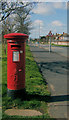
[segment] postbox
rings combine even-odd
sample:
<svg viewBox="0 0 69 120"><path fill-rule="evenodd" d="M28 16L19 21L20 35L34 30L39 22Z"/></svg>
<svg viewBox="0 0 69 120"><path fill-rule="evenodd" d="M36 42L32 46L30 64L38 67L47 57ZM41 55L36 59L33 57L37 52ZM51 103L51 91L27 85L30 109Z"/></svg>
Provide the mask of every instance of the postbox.
<svg viewBox="0 0 69 120"><path fill-rule="evenodd" d="M28 37L28 35L21 33L12 33L4 35L4 38L8 39L7 40L7 92L8 96L15 97L15 98L20 95L22 95L23 91L25 91L25 42Z"/></svg>

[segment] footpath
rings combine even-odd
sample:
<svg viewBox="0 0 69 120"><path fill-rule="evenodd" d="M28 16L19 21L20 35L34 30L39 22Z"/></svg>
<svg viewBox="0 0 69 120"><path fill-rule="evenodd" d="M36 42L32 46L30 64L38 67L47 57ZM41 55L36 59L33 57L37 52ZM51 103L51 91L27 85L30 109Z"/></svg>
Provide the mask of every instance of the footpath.
<svg viewBox="0 0 69 120"><path fill-rule="evenodd" d="M49 114L51 117L52 118L68 118L68 111L69 105L68 100L69 102L69 97L67 87L67 85L68 81L67 83L68 78L67 71L69 63L69 62L68 62L66 57L60 55L60 54L54 52L48 53L50 52L46 49L41 48L37 46L31 45L30 44L30 49L33 55L35 60L37 63L37 64L40 68L43 75L45 79L48 84L49 91L51 92L51 100L49 104L48 105L49 109L48 110Z"/></svg>

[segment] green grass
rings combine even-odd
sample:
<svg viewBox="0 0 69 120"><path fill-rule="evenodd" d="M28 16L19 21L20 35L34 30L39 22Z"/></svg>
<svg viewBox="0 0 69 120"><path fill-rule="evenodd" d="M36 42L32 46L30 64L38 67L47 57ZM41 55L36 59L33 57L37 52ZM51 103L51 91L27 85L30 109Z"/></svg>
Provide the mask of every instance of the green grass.
<svg viewBox="0 0 69 120"><path fill-rule="evenodd" d="M2 117L2 44L0 42L0 120Z"/></svg>
<svg viewBox="0 0 69 120"><path fill-rule="evenodd" d="M69 45L60 45L52 44L50 45L56 46L65 47L69 47Z"/></svg>
<svg viewBox="0 0 69 120"><path fill-rule="evenodd" d="M49 114L48 116L48 110L47 112L48 108L47 103L49 102L50 94L49 90L48 92L48 87L42 75L39 71L39 69L30 51L30 49L28 45L26 45L26 96L25 94L24 98L18 98L14 100L13 100L9 97L7 97L7 53L5 56L4 51L3 49L2 52L2 94L3 98L2 96L3 103L2 101L3 113L3 118L12 118L14 117L19 118L19 116L9 116L4 113L5 110L8 109L12 108L25 109L32 109L41 111L44 114L41 116L37 116L38 119L39 118L50 118ZM21 115L21 118L36 118L36 117L22 117Z"/></svg>

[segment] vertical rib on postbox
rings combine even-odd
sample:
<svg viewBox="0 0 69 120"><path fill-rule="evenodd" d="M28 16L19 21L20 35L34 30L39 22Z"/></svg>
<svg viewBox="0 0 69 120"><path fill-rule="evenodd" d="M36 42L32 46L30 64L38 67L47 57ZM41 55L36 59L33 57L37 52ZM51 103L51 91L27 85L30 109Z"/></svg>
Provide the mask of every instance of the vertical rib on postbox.
<svg viewBox="0 0 69 120"><path fill-rule="evenodd" d="M21 96L21 94L25 89L25 42L28 37L26 34L20 33L12 33L4 35L4 38L8 39L7 40L7 90L8 96L10 96L14 98L18 97L20 93Z"/></svg>

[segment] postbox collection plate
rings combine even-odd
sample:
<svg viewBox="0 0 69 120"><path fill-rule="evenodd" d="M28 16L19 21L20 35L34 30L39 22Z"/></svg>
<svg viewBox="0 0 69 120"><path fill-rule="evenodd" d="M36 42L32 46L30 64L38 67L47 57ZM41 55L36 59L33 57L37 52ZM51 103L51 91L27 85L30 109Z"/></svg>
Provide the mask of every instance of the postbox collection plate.
<svg viewBox="0 0 69 120"><path fill-rule="evenodd" d="M13 51L13 62L18 61L19 61L19 51Z"/></svg>

